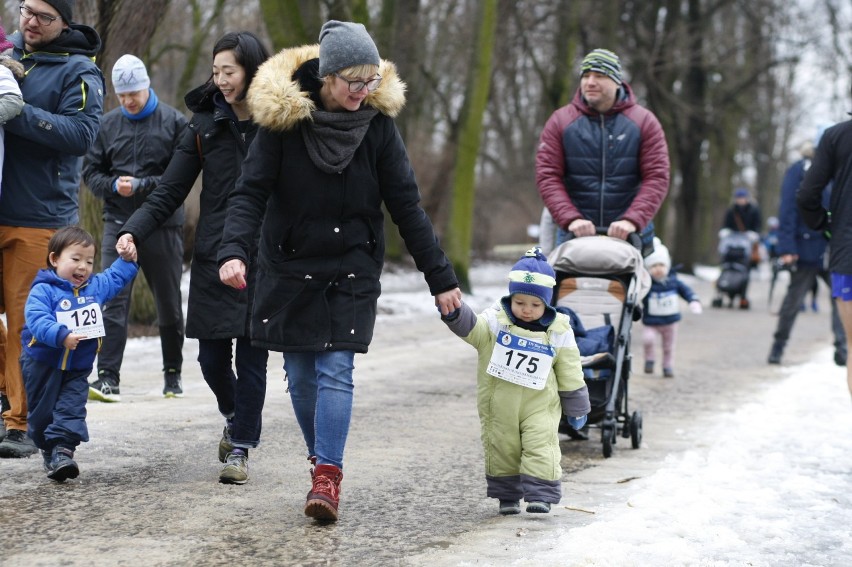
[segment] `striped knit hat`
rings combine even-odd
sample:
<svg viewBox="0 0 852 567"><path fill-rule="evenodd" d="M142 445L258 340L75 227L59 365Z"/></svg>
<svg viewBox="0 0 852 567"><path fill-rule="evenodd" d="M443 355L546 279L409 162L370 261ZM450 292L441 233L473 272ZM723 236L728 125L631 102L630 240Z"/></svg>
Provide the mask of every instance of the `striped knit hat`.
<svg viewBox="0 0 852 567"><path fill-rule="evenodd" d="M622 70L619 57L614 52L604 49L595 49L585 56L581 64L581 77L588 72L596 72L605 75L614 81L619 87L622 83Z"/></svg>
<svg viewBox="0 0 852 567"><path fill-rule="evenodd" d="M537 297L549 305L552 298L553 288L556 283L554 270L548 263L546 258L539 247L534 247L526 252L524 256L514 265L509 275L509 294L521 293Z"/></svg>

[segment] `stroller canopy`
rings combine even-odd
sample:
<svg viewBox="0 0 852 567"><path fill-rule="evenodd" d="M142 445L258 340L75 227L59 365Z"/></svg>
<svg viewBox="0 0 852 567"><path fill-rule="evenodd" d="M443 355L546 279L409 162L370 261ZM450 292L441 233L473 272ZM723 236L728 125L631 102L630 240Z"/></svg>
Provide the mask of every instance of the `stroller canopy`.
<svg viewBox="0 0 852 567"><path fill-rule="evenodd" d="M651 276L645 267L642 252L626 241L608 236L590 236L571 239L558 246L550 253L549 262L555 271L572 274L599 276L634 274L637 280L638 299L644 298L651 289Z"/></svg>

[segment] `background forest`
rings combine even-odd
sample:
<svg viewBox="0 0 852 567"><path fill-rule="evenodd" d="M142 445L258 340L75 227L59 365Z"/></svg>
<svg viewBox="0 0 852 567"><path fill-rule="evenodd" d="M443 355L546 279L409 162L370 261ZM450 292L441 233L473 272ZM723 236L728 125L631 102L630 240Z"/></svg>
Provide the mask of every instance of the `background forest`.
<svg viewBox="0 0 852 567"><path fill-rule="evenodd" d="M844 120L852 105L852 4L847 0L488 0L145 0L76 0L75 20L96 27L105 45L98 62L107 80L106 108L118 105L108 78L114 61L124 53L134 53L147 62L152 85L162 100L184 111L183 94L209 77L213 42L225 31L250 30L265 38L272 50L316 41L321 24L330 18L363 22L374 36L383 57L396 63L409 88L407 106L398 120L421 187L424 202L461 277L465 280L471 259L487 256L496 244L528 242L527 225L537 223L542 205L534 183L534 159L539 132L551 112L568 101L579 85L578 62L591 48L606 47L620 54L626 77L640 101L659 117L666 132L672 165L671 193L656 220L658 232L688 271L695 262L716 262L716 234L734 187L747 185L758 200L765 217L777 214L780 179L803 141L814 138L819 126ZM100 217L99 205L84 188L81 192L84 223L96 228ZM17 27L19 0L4 0L2 16L8 34ZM405 257L400 243L388 247L391 259Z"/></svg>

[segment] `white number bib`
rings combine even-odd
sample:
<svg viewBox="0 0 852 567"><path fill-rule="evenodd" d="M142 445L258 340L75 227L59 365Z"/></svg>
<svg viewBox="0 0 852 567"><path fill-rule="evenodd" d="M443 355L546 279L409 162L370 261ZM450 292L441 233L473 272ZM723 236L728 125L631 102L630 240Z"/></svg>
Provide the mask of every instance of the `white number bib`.
<svg viewBox="0 0 852 567"><path fill-rule="evenodd" d="M657 294L651 294L648 299L648 314L654 316L667 316L679 314L679 307L678 302L679 296L676 294L667 294L663 295Z"/></svg>
<svg viewBox="0 0 852 567"><path fill-rule="evenodd" d="M553 362L555 350L552 346L543 344L529 339L512 335L504 331L499 331L497 338L487 370L488 374L500 379L522 386L537 390L541 390L545 387Z"/></svg>
<svg viewBox="0 0 852 567"><path fill-rule="evenodd" d="M105 332L101 310L99 303L91 303L87 305L71 311L57 311L56 316L57 322L68 327L72 333L85 335L87 339L95 338L105 336Z"/></svg>

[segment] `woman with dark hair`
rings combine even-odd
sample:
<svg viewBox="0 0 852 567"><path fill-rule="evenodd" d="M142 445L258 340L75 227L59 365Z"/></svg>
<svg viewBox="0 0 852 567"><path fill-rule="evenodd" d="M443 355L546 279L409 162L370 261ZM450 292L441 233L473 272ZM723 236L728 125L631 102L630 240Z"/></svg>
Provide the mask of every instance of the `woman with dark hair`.
<svg viewBox="0 0 852 567"><path fill-rule="evenodd" d="M185 103L193 113L188 129L158 186L121 229L118 246L133 250L180 206L188 196L197 177L201 173L200 213L196 229L189 290L186 336L199 340L198 359L203 376L216 397L219 410L226 421L218 449L219 460L225 464L218 479L221 483L242 484L248 480L248 450L260 444L261 416L266 390L267 350L251 346L248 330L250 310L254 291L253 270L241 290L221 284L219 279L217 257L226 215L227 198L240 174L241 166L257 130L248 108L246 94L258 68L270 55L257 36L247 32L234 32L223 35L213 47L213 73L207 82L186 94ZM251 257L256 255L256 246L252 246ZM236 343L235 358L232 354L234 339Z"/></svg>

